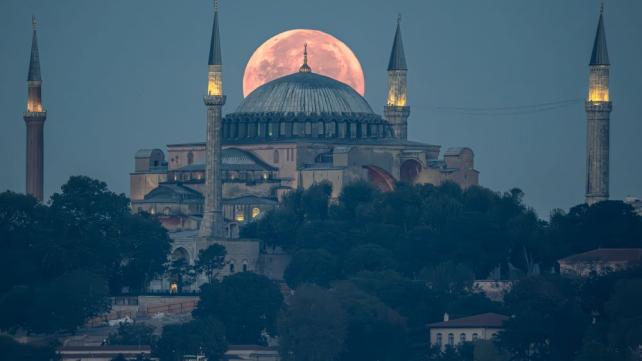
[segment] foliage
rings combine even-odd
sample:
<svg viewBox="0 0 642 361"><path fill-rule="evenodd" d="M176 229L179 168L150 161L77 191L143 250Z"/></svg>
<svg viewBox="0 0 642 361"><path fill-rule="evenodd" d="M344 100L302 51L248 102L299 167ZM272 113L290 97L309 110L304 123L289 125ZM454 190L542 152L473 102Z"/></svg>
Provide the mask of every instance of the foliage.
<svg viewBox="0 0 642 361"><path fill-rule="evenodd" d="M37 347L21 344L9 337L0 335L0 354L3 360L37 361L42 361L57 360L60 358L56 355L54 347Z"/></svg>
<svg viewBox="0 0 642 361"><path fill-rule="evenodd" d="M162 335L153 350L155 355L159 357L161 361L182 361L184 355L196 355L202 352L209 360L221 360L227 349L227 344L224 326L218 321L212 318L203 318L194 320L188 323L167 325L163 329Z"/></svg>
<svg viewBox="0 0 642 361"><path fill-rule="evenodd" d="M86 177L72 177L62 187L62 191L53 195L48 205L41 204L31 197L8 192L0 193L0 274L9 275L0 286L0 329L15 330L22 327L31 332L53 332L59 330L73 330L90 318L108 309L106 297L110 293L118 293L125 289L132 291L142 290L150 279L163 272L167 254L170 248L170 238L157 220L148 215L134 215L130 213L128 199L122 194L116 194L108 190L105 183Z"/></svg>
<svg viewBox="0 0 642 361"><path fill-rule="evenodd" d="M233 344L256 344L261 342L261 331L273 332L275 330L277 316L283 302L283 298L277 285L266 277L250 272L241 272L227 277L221 282L216 281L202 286L200 300L197 307L193 312L193 316L197 319L206 319L212 317L221 321L225 325L227 338Z"/></svg>
<svg viewBox="0 0 642 361"><path fill-rule="evenodd" d="M326 290L314 285L302 285L291 299L288 307L281 315L279 319L280 351L281 359L285 361L328 361L337 360L342 351L346 336L346 315L335 295Z"/></svg>
<svg viewBox="0 0 642 361"><path fill-rule="evenodd" d="M121 323L116 333L111 333L108 337L107 342L112 345L152 345L156 342L156 337L154 334L154 327L145 324L137 323Z"/></svg>
<svg viewBox="0 0 642 361"><path fill-rule="evenodd" d="M291 260L286 269L284 275L284 279L291 288L295 288L304 283L313 283L323 287L329 286L330 282L337 279L337 266L335 257L327 251L323 249L302 249L293 254Z"/></svg>
<svg viewBox="0 0 642 361"><path fill-rule="evenodd" d="M460 294L472 289L473 283L475 279L475 275L473 271L464 265L447 261L422 270L420 278L425 280L434 289L451 295Z"/></svg>
<svg viewBox="0 0 642 361"><path fill-rule="evenodd" d="M214 244L199 252L198 259L195 266L196 270L206 274L210 283L211 283L216 275L217 271L223 268L225 264L225 258L227 253L225 247L219 244Z"/></svg>

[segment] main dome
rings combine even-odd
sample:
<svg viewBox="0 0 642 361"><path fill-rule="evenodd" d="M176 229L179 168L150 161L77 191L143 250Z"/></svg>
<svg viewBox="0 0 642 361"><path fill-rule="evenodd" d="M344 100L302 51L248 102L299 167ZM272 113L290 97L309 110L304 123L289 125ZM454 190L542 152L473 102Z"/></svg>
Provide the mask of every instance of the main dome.
<svg viewBox="0 0 642 361"><path fill-rule="evenodd" d="M268 141L290 141L300 139L349 139L354 140L391 137L392 133L390 126L382 117L374 113L365 99L348 85L328 77L313 73L305 62L299 72L276 79L265 84L256 89L243 100L235 112L225 116L223 120L223 139L226 144L247 143L264 143Z"/></svg>
<svg viewBox="0 0 642 361"><path fill-rule="evenodd" d="M310 72L299 72L273 80L256 89L243 100L237 109L235 113L290 113L311 115L316 114L330 114L334 113L351 114L373 114L372 109L364 98L348 85L331 78Z"/></svg>

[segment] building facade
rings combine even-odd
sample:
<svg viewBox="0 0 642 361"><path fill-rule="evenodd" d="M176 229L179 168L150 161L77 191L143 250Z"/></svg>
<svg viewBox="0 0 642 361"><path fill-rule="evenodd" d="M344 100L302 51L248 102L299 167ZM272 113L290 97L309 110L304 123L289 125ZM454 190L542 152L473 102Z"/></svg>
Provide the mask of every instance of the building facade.
<svg viewBox="0 0 642 361"><path fill-rule="evenodd" d="M494 313L487 313L456 319L450 320L448 314L446 313L442 322L429 324L429 339L431 347L439 347L442 351L449 347L457 347L462 344L468 342L474 342L478 340L490 340L496 337L503 328L503 324L509 317Z"/></svg>
<svg viewBox="0 0 642 361"><path fill-rule="evenodd" d="M215 175L220 179L222 189L220 201L224 223L221 233L226 238L234 238L242 225L259 217L277 205L283 194L294 189L304 189L325 180L333 185L332 197L336 199L345 185L361 180L367 180L383 191L390 191L400 182L438 185L446 181L452 181L465 188L478 184L478 172L474 167L474 152L466 147L447 149L442 156L440 146L407 140L407 124L410 112L407 91L407 70L400 25L398 21L388 67L388 98L382 117L373 111L367 100L346 84L316 73L307 63L307 51L304 50L302 65L298 72L276 79L257 88L243 100L236 110L221 118L220 126L208 127L207 143L169 144L165 151L159 149L143 149L135 154L135 170L130 174L132 207L134 211L145 211L159 215L164 226L172 232L197 230L210 223L206 193L217 188L206 180ZM218 12L216 12L211 46L207 97L222 96L222 82ZM219 171L208 172L209 167L218 165L207 160L219 155ZM208 116L219 117L220 111L212 112L208 104ZM209 132L215 128L221 133L214 135ZM216 140L217 144L210 150L211 140Z"/></svg>

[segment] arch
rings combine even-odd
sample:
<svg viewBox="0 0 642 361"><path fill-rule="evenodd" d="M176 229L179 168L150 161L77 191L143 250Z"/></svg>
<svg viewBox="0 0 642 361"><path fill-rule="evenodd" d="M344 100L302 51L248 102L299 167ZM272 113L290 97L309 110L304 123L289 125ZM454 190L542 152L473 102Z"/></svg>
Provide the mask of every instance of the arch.
<svg viewBox="0 0 642 361"><path fill-rule="evenodd" d="M189 252L183 247L178 247L172 252L171 257L171 261L173 262L180 261L184 261L189 264L190 263L190 259Z"/></svg>
<svg viewBox="0 0 642 361"><path fill-rule="evenodd" d="M415 181L422 169L421 165L418 161L413 159L410 159L403 162L400 168L400 181L410 184L414 184Z"/></svg>
<svg viewBox="0 0 642 361"><path fill-rule="evenodd" d="M382 168L372 165L367 165L363 167L368 170L368 177L369 181L373 183L378 189L384 192L388 192L395 189L395 180L393 176Z"/></svg>

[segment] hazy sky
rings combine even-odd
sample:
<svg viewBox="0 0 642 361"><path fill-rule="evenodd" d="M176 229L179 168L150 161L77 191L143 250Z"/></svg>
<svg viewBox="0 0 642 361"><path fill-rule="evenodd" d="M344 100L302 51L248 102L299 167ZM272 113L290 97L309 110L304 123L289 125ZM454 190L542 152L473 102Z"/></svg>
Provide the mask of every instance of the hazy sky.
<svg viewBox="0 0 642 361"><path fill-rule="evenodd" d="M255 48L274 34L293 28L310 28L325 31L344 41L360 59L366 78L366 98L379 114L383 109L386 86L386 68L397 15L401 11L404 42L409 69L410 139L444 146L471 146L482 185L502 192L517 186L526 192L526 201L546 218L552 208L567 208L583 201L585 178L585 147L586 125L583 102L577 101L550 111L524 114L524 110L487 115L444 108L502 108L585 98L589 59L599 11L598 0L398 0L394 1L372 0L221 0L221 25L225 91L229 98L224 112L232 112L242 98L242 70ZM213 8L210 0L0 0L0 163L0 188L24 192L25 126L22 117L26 101L26 79L31 38L31 14L37 14L40 23L39 40L44 87L43 100L49 115L45 126L45 195L55 192L71 175L84 174L104 180L115 191L128 193L134 154L138 148L161 147L168 143L203 141L206 117L202 99L206 86L206 67ZM611 64L611 96L615 106L611 118L611 198L642 194L642 20L642 0L613 0L606 3L605 21Z"/></svg>

